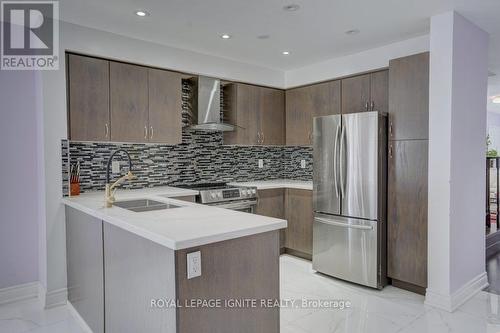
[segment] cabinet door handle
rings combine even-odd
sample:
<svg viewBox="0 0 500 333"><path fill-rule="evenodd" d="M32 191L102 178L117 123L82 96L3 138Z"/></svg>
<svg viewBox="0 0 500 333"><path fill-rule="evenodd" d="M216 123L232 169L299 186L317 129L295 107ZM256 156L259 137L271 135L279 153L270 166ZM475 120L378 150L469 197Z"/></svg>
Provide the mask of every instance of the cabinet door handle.
<svg viewBox="0 0 500 333"><path fill-rule="evenodd" d="M147 126L144 126L144 139L147 140L148 136L148 130Z"/></svg>
<svg viewBox="0 0 500 333"><path fill-rule="evenodd" d="M105 127L105 138L108 138L109 134L109 126L106 122Z"/></svg>
<svg viewBox="0 0 500 333"><path fill-rule="evenodd" d="M373 100L371 103L371 111L374 111L375 104Z"/></svg>
<svg viewBox="0 0 500 333"><path fill-rule="evenodd" d="M260 144L261 142L260 132L257 132L257 143Z"/></svg>
<svg viewBox="0 0 500 333"><path fill-rule="evenodd" d="M265 140L265 137L264 132L261 132L262 138L262 142L260 143L264 144Z"/></svg>
<svg viewBox="0 0 500 333"><path fill-rule="evenodd" d="M368 111L369 111L369 102L367 101L365 105L365 110Z"/></svg>
<svg viewBox="0 0 500 333"><path fill-rule="evenodd" d="M154 130L152 126L150 126L150 139L153 139L154 134Z"/></svg>
<svg viewBox="0 0 500 333"><path fill-rule="evenodd" d="M393 156L393 150L392 143L389 147L389 158L391 158L392 160Z"/></svg>
<svg viewBox="0 0 500 333"><path fill-rule="evenodd" d="M393 135L393 125L392 121L390 121L389 126L389 136L392 137Z"/></svg>

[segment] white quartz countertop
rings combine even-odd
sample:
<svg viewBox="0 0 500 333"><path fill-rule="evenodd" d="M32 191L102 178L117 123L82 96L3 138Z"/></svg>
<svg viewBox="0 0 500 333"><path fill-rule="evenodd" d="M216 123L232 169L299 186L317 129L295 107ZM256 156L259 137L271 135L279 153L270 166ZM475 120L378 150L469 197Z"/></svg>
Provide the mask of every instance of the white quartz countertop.
<svg viewBox="0 0 500 333"><path fill-rule="evenodd" d="M271 218L262 216L176 200L170 197L196 195L196 191L182 189L170 187L157 187L138 190L118 190L115 196L117 201L136 199L149 199L181 206L180 208L176 208L145 212L135 212L114 206L110 208L104 208L104 192L87 193L76 197L63 198L62 203L111 224L174 250L178 250L251 235L281 229L287 226L286 220Z"/></svg>
<svg viewBox="0 0 500 333"><path fill-rule="evenodd" d="M313 185L312 181L303 181L283 179L279 179L275 180L256 181L242 182L232 182L228 184L238 186L249 186L256 187L260 190L266 189L285 188L298 189L309 190L313 190Z"/></svg>

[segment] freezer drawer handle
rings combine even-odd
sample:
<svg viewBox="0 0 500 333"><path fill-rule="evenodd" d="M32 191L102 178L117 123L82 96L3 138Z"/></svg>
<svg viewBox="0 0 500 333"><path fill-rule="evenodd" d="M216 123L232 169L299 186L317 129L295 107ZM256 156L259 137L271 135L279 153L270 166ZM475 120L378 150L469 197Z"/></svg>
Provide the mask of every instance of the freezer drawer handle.
<svg viewBox="0 0 500 333"><path fill-rule="evenodd" d="M369 230L373 230L373 228L372 226L362 225L355 225L337 222L331 220L320 218L315 218L316 221L327 224L342 227L356 229Z"/></svg>

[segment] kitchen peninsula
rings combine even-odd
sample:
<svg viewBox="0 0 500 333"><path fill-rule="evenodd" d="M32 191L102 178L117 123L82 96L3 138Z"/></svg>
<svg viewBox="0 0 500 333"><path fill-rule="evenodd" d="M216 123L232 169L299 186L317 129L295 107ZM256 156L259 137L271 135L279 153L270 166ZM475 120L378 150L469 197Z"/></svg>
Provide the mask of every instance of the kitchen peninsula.
<svg viewBox="0 0 500 333"><path fill-rule="evenodd" d="M254 299L258 300L279 299L279 229L286 228L288 222L284 220L196 204L188 200L198 192L190 190L162 186L151 189L123 190L117 193L117 201L112 208L104 208L104 192L89 193L63 199L66 209L69 301L94 332L137 332L141 331L182 332L236 332L242 326L250 332L279 332L279 308L239 308L229 311L225 308L189 307L181 306L195 300L225 300ZM163 301L176 300L179 307L157 306L159 298ZM142 201L146 208L139 212L126 204ZM146 202L164 205L162 209L148 210Z"/></svg>

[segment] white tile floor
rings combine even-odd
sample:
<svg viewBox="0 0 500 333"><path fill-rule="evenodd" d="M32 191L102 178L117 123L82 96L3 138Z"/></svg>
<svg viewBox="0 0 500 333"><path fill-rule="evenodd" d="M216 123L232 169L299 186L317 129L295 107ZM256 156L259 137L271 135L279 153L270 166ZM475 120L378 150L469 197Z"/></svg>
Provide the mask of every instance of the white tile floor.
<svg viewBox="0 0 500 333"><path fill-rule="evenodd" d="M281 257L281 298L286 299L307 299L312 300L341 299L352 302L352 307L348 309L318 309L290 308L281 310L281 333L365 332L370 333L411 332L420 333L433 332L495 333L500 332L500 296L483 292L469 301L453 314L423 306L424 297L389 286L380 291L361 287L313 273L310 262L286 255ZM85 332L79 325L67 306L43 310L35 299L11 304L0 306L0 333L9 333L30 332L34 333Z"/></svg>

